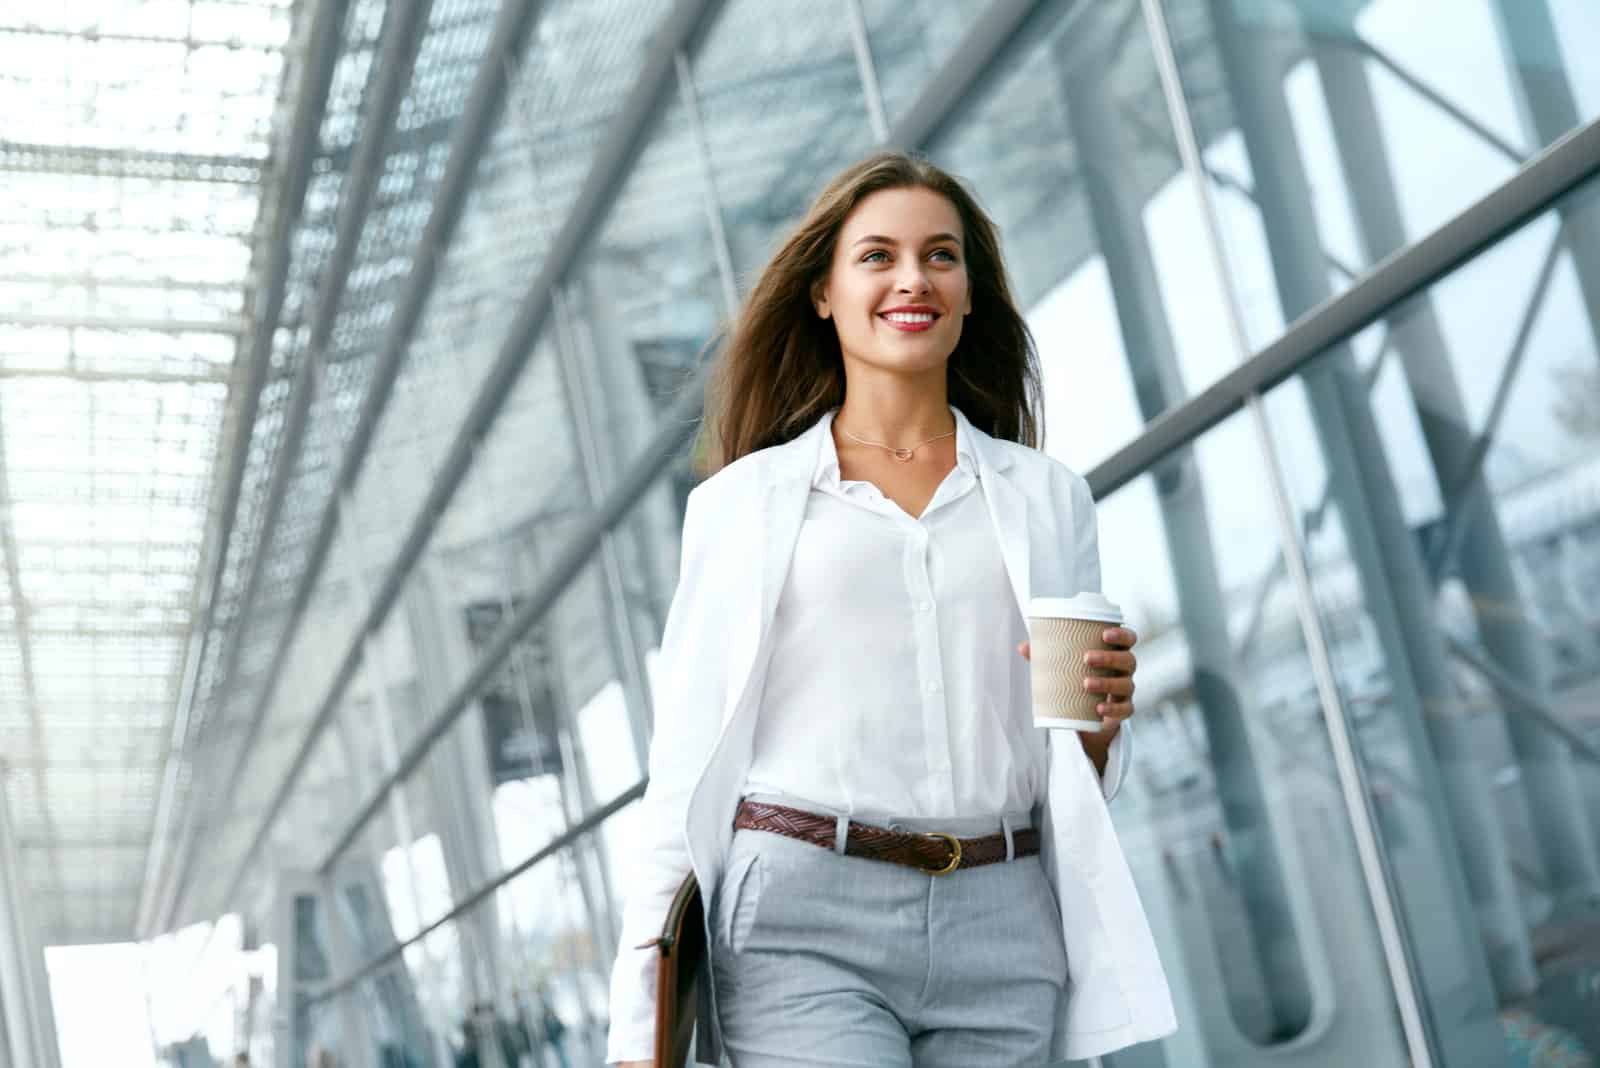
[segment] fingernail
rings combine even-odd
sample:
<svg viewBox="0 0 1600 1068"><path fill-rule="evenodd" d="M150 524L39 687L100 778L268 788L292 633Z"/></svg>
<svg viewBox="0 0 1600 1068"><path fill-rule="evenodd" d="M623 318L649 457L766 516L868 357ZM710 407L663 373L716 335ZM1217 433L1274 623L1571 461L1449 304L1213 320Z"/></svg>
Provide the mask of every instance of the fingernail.
<svg viewBox="0 0 1600 1068"><path fill-rule="evenodd" d="M1094 665L1098 660L1098 655L1092 652L1084 653L1084 663L1087 665Z"/></svg>

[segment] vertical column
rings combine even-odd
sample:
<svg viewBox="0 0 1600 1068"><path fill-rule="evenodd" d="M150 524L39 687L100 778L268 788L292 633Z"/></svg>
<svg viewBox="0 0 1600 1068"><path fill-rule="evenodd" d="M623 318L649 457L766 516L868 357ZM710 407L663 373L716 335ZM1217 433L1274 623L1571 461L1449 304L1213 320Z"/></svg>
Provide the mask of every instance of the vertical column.
<svg viewBox="0 0 1600 1068"><path fill-rule="evenodd" d="M54 1033L44 1034L34 1003L35 994L28 966L29 936L23 911L25 900L22 890L18 848L12 831L6 797L6 779L11 772L0 762L0 1023L6 1045L0 1047L15 1068L46 1068L50 1063L43 1054L46 1043L54 1045Z"/></svg>
<svg viewBox="0 0 1600 1068"><path fill-rule="evenodd" d="M1540 146L1549 144L1582 125L1557 35L1548 0L1493 0L1492 5L1507 59L1523 125L1531 141ZM1569 247L1595 342L1600 347L1600 203L1590 201L1562 212ZM1593 50L1579 45L1578 54L1592 56Z"/></svg>
<svg viewBox="0 0 1600 1068"><path fill-rule="evenodd" d="M1431 299L1425 295L1412 301L1391 324L1391 337L1411 389L1422 431L1450 512L1464 508L1457 562L1486 648L1495 661L1541 700L1551 700L1552 667L1545 647L1533 637L1496 511L1481 471L1467 476L1475 444L1468 416ZM1505 718L1522 771L1521 780L1532 810L1532 828L1559 907L1585 906L1600 898L1600 860L1596 856L1594 829L1583 801L1569 745L1532 718L1515 713ZM1313 39L1313 54L1323 86L1337 150L1369 262L1377 262L1403 247L1407 240L1365 61L1355 52L1332 47L1320 36ZM1354 23L1345 21L1337 32L1354 35Z"/></svg>
<svg viewBox="0 0 1600 1068"><path fill-rule="evenodd" d="M585 504L591 512L606 495L614 470L607 467L600 442L611 429L597 419L599 407L580 352L568 293L561 291L555 296L554 335L549 341L557 362L568 432L579 457ZM653 703L641 648L633 625L616 530L602 533L599 562L604 600L599 615L605 622L605 637L620 677L629 716L636 759L641 770L648 768L648 731L653 722Z"/></svg>
<svg viewBox="0 0 1600 1068"><path fill-rule="evenodd" d="M431 803L428 808L440 839L453 901L458 901L499 872L498 845L493 833L492 783L479 708L466 712L436 743L413 777L423 783ZM417 691L421 705L430 714L451 699L453 679L464 676L473 659L457 604L440 594L433 564L425 560L415 571L403 597L416 660ZM456 922L469 985L469 1005L502 989L497 909L491 896Z"/></svg>
<svg viewBox="0 0 1600 1068"><path fill-rule="evenodd" d="M594 386L590 394L600 432L596 439L602 450L602 469L612 476L642 451L659 418L624 319L602 313L604 297L618 282L611 271L592 259L569 288L575 308L584 310L576 317L575 327L588 379ZM624 526L631 539L632 558L638 562L639 574L629 577L644 589L627 591L647 607L641 620L637 611L629 612L637 630L647 626L650 632L637 638L642 649L650 647L661 630L673 592L672 579L678 572L676 557L670 549L675 542L681 518L674 507L670 479L660 479L647 490ZM650 724L647 716L641 725L647 742Z"/></svg>
<svg viewBox="0 0 1600 1068"><path fill-rule="evenodd" d="M306 985L308 981L327 978L325 967L320 967L313 941L305 937L308 932L301 900L309 895L314 903L315 893L311 879L305 874L279 871L275 882L270 924L277 949L277 988L274 1009L273 1032L274 1068L301 1068L306 1045L311 1039Z"/></svg>
<svg viewBox="0 0 1600 1068"><path fill-rule="evenodd" d="M374 633L364 636L361 667L373 697L375 736L384 773L391 773L399 764L399 733L391 697L386 658L381 640ZM411 900L419 912L414 918L419 927L431 918L420 915L420 883L414 859L416 836L412 821L411 782L396 782L388 796L391 820L402 855ZM352 610L359 621L369 614L371 595L360 557L360 538L353 519L359 515L350 490L345 490L339 514L352 518L345 555L345 578L351 593ZM388 992L396 1012L416 1008L417 1020L426 1027L426 1018L413 990ZM443 1031L447 1021L437 1019L431 1030L434 1055L442 1065L452 1061ZM351 759L352 773L359 779L364 777L355 754L359 752L341 710L335 717ZM417 663L418 693L433 696L422 681L427 676L423 663ZM477 957L465 970L471 983L477 984ZM450 843L457 835L441 834L447 860L452 856ZM412 586L428 580L426 564L413 577ZM393 927L385 912L384 933L392 939ZM421 949L431 971L431 956L426 939ZM492 969L498 944L490 941L490 965ZM472 945L464 938L463 953L471 953ZM413 647L420 648L429 643L413 641ZM381 990L389 980L387 976L379 980ZM459 872L459 866L451 866L452 876ZM381 892L376 893L379 904L383 901ZM365 788L357 787L364 797Z"/></svg>
<svg viewBox="0 0 1600 1068"><path fill-rule="evenodd" d="M375 1041L368 1025L368 1019L360 1002L360 987L355 986L335 995L335 1009L339 1023L341 1068L377 1068ZM323 876L319 884L320 908L326 918L333 977L337 980L354 972L362 963L341 908L336 874L329 873Z"/></svg>
<svg viewBox="0 0 1600 1068"><path fill-rule="evenodd" d="M1248 920L1244 957L1254 959L1251 971L1228 968L1228 999L1240 1031L1262 1044L1299 1033L1311 1019L1312 999L1279 846L1235 680L1237 674L1207 512L1205 490L1191 448L1186 447L1165 458L1155 470L1155 486L1178 594L1180 617L1193 666L1193 686L1202 715L1227 837L1227 852ZM1107 79L1107 35L1094 18L1085 18L1075 34L1061 36L1055 49L1080 171L1100 251L1106 264L1137 400L1145 420L1153 420L1183 398L1184 390L1136 189L1123 180L1131 155Z"/></svg>
<svg viewBox="0 0 1600 1068"><path fill-rule="evenodd" d="M1414 933L1441 924L1453 929L1417 941L1438 951L1419 955L1429 990L1447 999L1434 1005L1442 1027L1493 1012L1493 992L1481 984L1480 947L1486 949L1496 990L1506 999L1526 995L1538 982L1512 876L1503 832L1483 785L1489 772L1475 754L1469 724L1451 711L1458 708L1443 642L1431 615L1430 585L1403 516L1360 375L1347 344L1322 357L1302 378L1367 607L1382 640L1396 708L1435 828L1451 828L1456 849L1438 854L1447 881L1464 880L1479 921L1475 938L1468 915L1448 907L1417 907L1416 897L1407 897L1407 917ZM1281 81L1291 51L1281 22L1269 31L1264 13L1248 34L1237 19L1232 0L1207 0L1227 91L1246 148L1285 319L1295 318L1331 295L1309 188Z"/></svg>

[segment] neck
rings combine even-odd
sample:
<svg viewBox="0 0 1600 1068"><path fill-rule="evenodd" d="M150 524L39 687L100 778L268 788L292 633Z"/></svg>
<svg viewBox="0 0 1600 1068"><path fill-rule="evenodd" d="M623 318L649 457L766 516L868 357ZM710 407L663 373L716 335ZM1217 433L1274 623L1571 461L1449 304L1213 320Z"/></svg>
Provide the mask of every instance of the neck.
<svg viewBox="0 0 1600 1068"><path fill-rule="evenodd" d="M956 425L944 389L916 393L846 389L846 397L834 419L835 426L861 438L892 447L913 447L927 439L953 431Z"/></svg>

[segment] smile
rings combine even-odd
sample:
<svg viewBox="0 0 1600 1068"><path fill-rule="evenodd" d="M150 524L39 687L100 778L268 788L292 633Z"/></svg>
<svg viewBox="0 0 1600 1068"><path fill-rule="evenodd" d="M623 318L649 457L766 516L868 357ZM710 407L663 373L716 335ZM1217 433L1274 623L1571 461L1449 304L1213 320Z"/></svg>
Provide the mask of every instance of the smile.
<svg viewBox="0 0 1600 1068"><path fill-rule="evenodd" d="M930 312L881 312L880 317L895 329L908 332L918 332L930 329L938 316Z"/></svg>

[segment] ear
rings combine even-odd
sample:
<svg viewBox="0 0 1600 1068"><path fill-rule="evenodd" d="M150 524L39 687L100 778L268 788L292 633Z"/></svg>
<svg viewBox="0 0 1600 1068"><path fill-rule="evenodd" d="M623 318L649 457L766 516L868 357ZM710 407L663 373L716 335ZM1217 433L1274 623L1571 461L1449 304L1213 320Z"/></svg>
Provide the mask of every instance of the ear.
<svg viewBox="0 0 1600 1068"><path fill-rule="evenodd" d="M831 303L827 295L824 280L819 280L811 286L811 297L819 318L826 320L831 317Z"/></svg>

